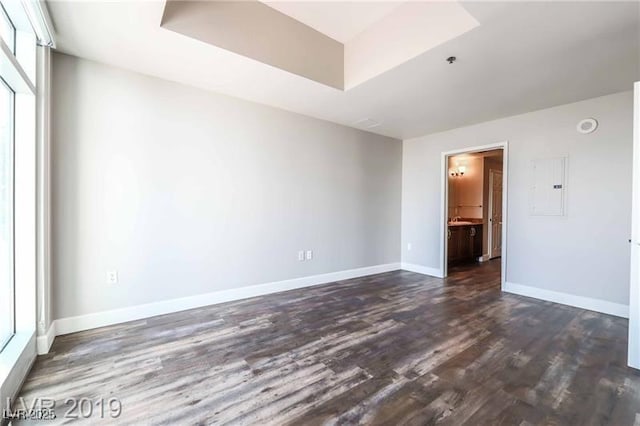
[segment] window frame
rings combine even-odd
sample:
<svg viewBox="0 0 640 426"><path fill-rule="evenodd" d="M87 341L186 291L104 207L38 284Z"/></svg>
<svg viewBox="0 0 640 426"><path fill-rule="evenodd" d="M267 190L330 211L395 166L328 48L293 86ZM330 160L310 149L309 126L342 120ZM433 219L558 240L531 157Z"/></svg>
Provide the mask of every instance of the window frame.
<svg viewBox="0 0 640 426"><path fill-rule="evenodd" d="M43 354L48 352L48 330L54 329L48 321L50 289L49 275L43 276L42 264L49 253L44 244L49 242L49 225L42 220L49 211L48 190L49 176L42 173L49 171L49 126L48 122L51 69L50 47L55 48L51 21L45 3L37 0L11 1L0 0L2 7L17 32L12 50L0 36L0 76L14 93L13 106L13 213L13 227L14 333L0 353L0 401L4 402L14 398L41 347Z"/></svg>
<svg viewBox="0 0 640 426"><path fill-rule="evenodd" d="M6 46L10 48L11 52L15 55L16 51L16 40L17 32L16 27L5 8L1 1L0 4L0 13L3 19L8 23L11 28L12 34L12 44ZM1 38L1 33L0 36ZM6 45L6 40L5 43Z"/></svg>
<svg viewBox="0 0 640 426"><path fill-rule="evenodd" d="M35 218L38 207L36 202L37 190L35 179L37 172L37 152L36 148L38 123L36 113L36 100L37 94L35 76L30 76L23 67L30 62L20 61L15 51L18 34L35 34L35 30L30 22L23 2L0 0L1 12L6 14L15 29L13 46L8 46L4 38L0 37L0 77L5 85L13 93L11 129L11 138L13 151L12 190L12 241L13 252L12 279L12 306L13 332L11 338L2 339L2 348L0 352L0 397L5 398L5 390L14 388L17 382L16 377L24 367L27 357L31 356L36 326L36 283L35 268L37 260L36 255L36 233ZM37 40L34 39L33 50L37 56L38 49Z"/></svg>
<svg viewBox="0 0 640 426"><path fill-rule="evenodd" d="M15 240L16 231L15 226L16 204L16 190L15 179L16 175L15 171L16 159L15 127L16 125L16 91L0 76L0 83L9 91L11 99L10 104L10 132L11 154L11 161L12 165L11 170L11 231L11 269L11 291L10 295L11 303L11 329L10 333L6 338L0 337L0 354L6 348L16 333L16 274L15 251L16 247Z"/></svg>

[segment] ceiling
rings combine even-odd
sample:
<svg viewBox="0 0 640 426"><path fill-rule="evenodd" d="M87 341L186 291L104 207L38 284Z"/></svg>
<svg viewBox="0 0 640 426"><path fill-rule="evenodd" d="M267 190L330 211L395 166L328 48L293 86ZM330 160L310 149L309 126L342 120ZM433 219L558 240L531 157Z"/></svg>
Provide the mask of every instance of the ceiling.
<svg viewBox="0 0 640 426"><path fill-rule="evenodd" d="M265 4L344 44L349 41L369 27L389 14L402 3L394 0L387 2L381 1L374 2L368 1L333 1L329 2L315 1L282 1L260 0Z"/></svg>
<svg viewBox="0 0 640 426"><path fill-rule="evenodd" d="M423 2L409 1L399 4L390 11L343 44L307 25L257 0L220 1L172 0L166 2L160 26L185 36L315 81L340 90L349 90L477 27L479 23L456 1ZM318 4L329 7L327 11L337 15L344 9L345 13L354 11L352 6L342 8L335 5L348 5L352 3L325 3ZM330 27L331 20L318 16L312 20L318 26ZM318 5L313 2L298 2L295 11L308 10L308 5ZM372 3L355 3L362 6L365 11L369 6L373 12L379 11L379 6Z"/></svg>
<svg viewBox="0 0 640 426"><path fill-rule="evenodd" d="M479 24L476 28L434 47L412 59L357 86L343 91L160 27L165 1L76 2L49 1L48 5L56 31L58 50L69 54L349 126L361 128L372 122L378 124L369 131L403 139L630 89L634 80L640 80L640 2L463 2L463 7ZM309 5L286 5L288 16L298 15L298 19L333 38L348 38L372 21L393 11L396 4L364 3L361 9L350 4L317 4ZM349 16L358 15L353 23L327 22L340 11ZM452 54L459 59L452 66L444 60ZM327 16L314 12L326 6Z"/></svg>

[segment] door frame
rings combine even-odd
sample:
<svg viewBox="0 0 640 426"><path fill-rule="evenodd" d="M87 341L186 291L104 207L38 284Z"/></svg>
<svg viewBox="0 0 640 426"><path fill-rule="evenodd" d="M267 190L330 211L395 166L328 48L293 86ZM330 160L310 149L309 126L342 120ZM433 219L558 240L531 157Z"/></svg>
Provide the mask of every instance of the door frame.
<svg viewBox="0 0 640 426"><path fill-rule="evenodd" d="M632 209L631 250L630 285L629 318L628 359L628 365L633 368L640 369L640 250L640 81L634 84L634 113L633 172Z"/></svg>
<svg viewBox="0 0 640 426"><path fill-rule="evenodd" d="M503 223L502 236L501 259L501 288L503 291L506 282L507 262L507 255L508 193L508 173L509 175L508 162L509 155L508 146L508 140L504 141L480 146L473 146L455 150L447 151L441 153L441 185L440 250L441 279L448 275L447 259L448 241L447 236L448 224L449 174L448 161L451 156L462 154L468 154L497 149L503 149Z"/></svg>
<svg viewBox="0 0 640 426"><path fill-rule="evenodd" d="M487 214L489 221L489 229L487 238L488 244L487 243L488 253L488 258L491 259L492 251L493 234L492 231L492 221L491 221L493 214L493 194L494 192L493 187L494 173L500 173L503 177L504 181L504 175L503 171L493 170L495 169L489 169L489 182L488 191L489 189L488 198ZM503 220L501 227L504 224ZM503 189L504 191L504 184ZM504 192L503 195L504 198Z"/></svg>

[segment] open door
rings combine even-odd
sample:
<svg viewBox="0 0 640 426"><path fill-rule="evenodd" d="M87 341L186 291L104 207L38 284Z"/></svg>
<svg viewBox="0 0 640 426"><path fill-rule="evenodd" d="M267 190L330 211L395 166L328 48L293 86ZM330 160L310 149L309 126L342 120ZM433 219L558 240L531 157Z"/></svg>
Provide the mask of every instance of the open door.
<svg viewBox="0 0 640 426"><path fill-rule="evenodd" d="M630 295L629 314L629 334L628 365L635 368L640 369L640 82L636 82L634 93L634 143L633 166L633 193L632 216L631 259Z"/></svg>
<svg viewBox="0 0 640 426"><path fill-rule="evenodd" d="M490 170L489 185L489 219L490 225L489 248L489 257L492 259L501 256L502 250L502 221L503 189L503 176L502 171L494 170Z"/></svg>

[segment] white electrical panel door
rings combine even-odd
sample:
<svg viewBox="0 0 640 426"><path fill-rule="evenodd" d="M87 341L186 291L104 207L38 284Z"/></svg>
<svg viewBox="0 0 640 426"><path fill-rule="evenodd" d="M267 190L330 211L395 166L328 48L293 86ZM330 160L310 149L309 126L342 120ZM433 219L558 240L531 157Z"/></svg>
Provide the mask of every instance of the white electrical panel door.
<svg viewBox="0 0 640 426"><path fill-rule="evenodd" d="M566 176L566 157L555 158L532 160L532 167L531 176L532 181L530 205L530 214L538 216L562 216L565 214Z"/></svg>

